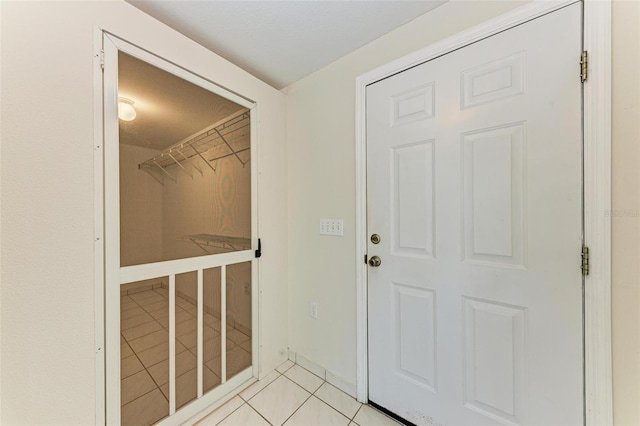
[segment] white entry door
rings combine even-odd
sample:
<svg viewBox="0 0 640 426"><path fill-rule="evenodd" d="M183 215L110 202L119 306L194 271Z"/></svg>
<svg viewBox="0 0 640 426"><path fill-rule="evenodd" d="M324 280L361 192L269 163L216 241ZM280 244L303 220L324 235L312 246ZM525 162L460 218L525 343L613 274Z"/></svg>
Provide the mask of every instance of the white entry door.
<svg viewBox="0 0 640 426"><path fill-rule="evenodd" d="M473 425L515 424L532 425L577 425L583 422L582 280L580 258L582 239L582 173L581 86L579 68L581 48L581 4L574 4L388 78L367 87L367 167L368 233L379 235L379 243L368 242L369 261L381 260L379 267L368 267L369 400L412 422L422 424Z"/></svg>

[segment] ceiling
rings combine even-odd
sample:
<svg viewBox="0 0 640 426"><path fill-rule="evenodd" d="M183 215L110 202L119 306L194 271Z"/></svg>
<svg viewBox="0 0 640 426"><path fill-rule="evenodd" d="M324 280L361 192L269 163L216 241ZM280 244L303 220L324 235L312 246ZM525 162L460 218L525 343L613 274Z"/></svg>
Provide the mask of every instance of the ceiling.
<svg viewBox="0 0 640 426"><path fill-rule="evenodd" d="M126 0L131 4L278 89L283 88L398 27L443 4L446 0L391 1L387 0L374 1L366 0L351 1L297 0L282 1L182 0Z"/></svg>
<svg viewBox="0 0 640 426"><path fill-rule="evenodd" d="M137 113L136 118L132 121L119 120L120 128L120 143L162 150L244 108L237 104L163 70L119 51L118 58L118 96L126 98L134 102L133 106Z"/></svg>

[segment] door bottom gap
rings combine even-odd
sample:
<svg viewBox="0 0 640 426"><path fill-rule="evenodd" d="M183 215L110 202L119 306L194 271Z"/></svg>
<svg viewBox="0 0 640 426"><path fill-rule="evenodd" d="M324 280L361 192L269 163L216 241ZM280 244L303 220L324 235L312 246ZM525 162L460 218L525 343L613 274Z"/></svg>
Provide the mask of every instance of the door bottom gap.
<svg viewBox="0 0 640 426"><path fill-rule="evenodd" d="M374 402L370 400L369 399L368 404L369 405L380 411L386 415L403 424L407 426L417 426L417 425L405 419L394 413Z"/></svg>

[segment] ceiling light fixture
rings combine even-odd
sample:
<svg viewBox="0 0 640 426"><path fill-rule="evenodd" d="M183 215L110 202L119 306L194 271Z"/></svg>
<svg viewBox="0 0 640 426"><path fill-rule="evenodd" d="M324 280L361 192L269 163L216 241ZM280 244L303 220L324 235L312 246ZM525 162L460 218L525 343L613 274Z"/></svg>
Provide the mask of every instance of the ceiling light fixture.
<svg viewBox="0 0 640 426"><path fill-rule="evenodd" d="M119 97L118 100L118 116L121 120L126 121L131 121L135 119L137 115L137 113L133 106L134 103L135 102L127 98Z"/></svg>

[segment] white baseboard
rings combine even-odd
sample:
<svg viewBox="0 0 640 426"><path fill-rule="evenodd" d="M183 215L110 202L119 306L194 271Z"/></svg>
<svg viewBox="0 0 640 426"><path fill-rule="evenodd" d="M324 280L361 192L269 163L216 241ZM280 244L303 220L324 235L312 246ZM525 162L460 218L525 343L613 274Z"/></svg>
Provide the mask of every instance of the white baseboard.
<svg viewBox="0 0 640 426"><path fill-rule="evenodd" d="M311 360L289 349L288 352L288 358L292 361L325 380L332 385L356 399L356 384L340 377Z"/></svg>

